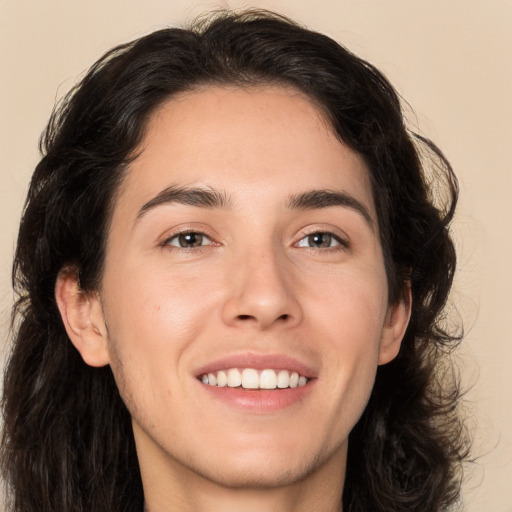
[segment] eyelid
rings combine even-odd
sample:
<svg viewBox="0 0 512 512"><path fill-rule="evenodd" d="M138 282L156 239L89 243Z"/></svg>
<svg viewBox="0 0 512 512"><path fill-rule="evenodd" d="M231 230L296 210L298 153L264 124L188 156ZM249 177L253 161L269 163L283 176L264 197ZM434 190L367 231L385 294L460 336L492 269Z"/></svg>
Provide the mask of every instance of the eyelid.
<svg viewBox="0 0 512 512"><path fill-rule="evenodd" d="M346 249L350 248L351 244L350 240L347 234L338 228L332 225L326 226L319 226L317 225L303 228L300 232L296 240L293 245L297 247L297 244L305 238L312 235L317 234L327 234L333 237L337 241L338 241L342 249ZM309 249L325 251L331 249L335 251L336 247L324 248L319 248L309 247Z"/></svg>
<svg viewBox="0 0 512 512"><path fill-rule="evenodd" d="M178 249L189 250L193 249L197 250L212 245L221 245L216 240L215 236L210 230L203 226L198 226L188 225L183 227L169 230L163 235L160 238L160 242L157 244L163 247L170 247ZM201 246L188 248L172 245L168 242L182 235L190 234L192 233L201 235L211 242Z"/></svg>
<svg viewBox="0 0 512 512"><path fill-rule="evenodd" d="M164 242L166 246L170 246L175 247L179 249L196 249L210 245L212 241L206 234L198 232L182 232L170 237ZM185 247L178 244L170 243L175 241L179 241L180 237L188 234L192 234L201 236L201 242L206 241L208 243L202 243L197 246Z"/></svg>

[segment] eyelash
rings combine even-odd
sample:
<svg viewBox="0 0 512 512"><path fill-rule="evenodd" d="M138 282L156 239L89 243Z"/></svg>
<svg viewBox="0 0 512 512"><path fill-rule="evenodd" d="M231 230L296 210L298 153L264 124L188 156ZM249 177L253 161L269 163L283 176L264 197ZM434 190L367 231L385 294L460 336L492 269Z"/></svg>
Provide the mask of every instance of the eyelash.
<svg viewBox="0 0 512 512"><path fill-rule="evenodd" d="M332 251L349 249L350 245L349 242L338 235L326 230L318 230L303 234L302 238L295 243L294 242L294 247L301 247L306 248L312 251ZM163 241L161 246L164 247L187 251L198 251L207 246L212 245L217 245L210 236L203 232L196 230L188 230L174 234ZM326 247L317 247L306 245L299 245L304 241L311 243L314 236L329 236L329 243L335 242L334 246L330 245ZM192 236L193 235L201 237L200 241L201 245L191 246L178 245L180 242L180 237ZM208 243L203 244L204 238ZM175 241L178 243L171 243Z"/></svg>
<svg viewBox="0 0 512 512"><path fill-rule="evenodd" d="M196 251L200 250L204 247L210 245L215 245L210 236L209 236L203 232L196 230L189 230L176 233L169 237L164 240L161 245L164 247L187 251ZM180 237L185 237L188 235L195 235L201 237L201 243L205 238L210 242L204 245L190 246L183 246L176 244L170 243L176 240L179 244Z"/></svg>
<svg viewBox="0 0 512 512"><path fill-rule="evenodd" d="M310 250L317 251L327 251L344 250L349 248L349 243L346 239L342 238L338 235L326 230L316 230L318 231L313 231L306 234L297 242L294 245L298 247L304 247ZM306 241L311 243L313 237L322 235L329 237L329 243L336 242L336 245L332 246L330 245L326 247L317 247L306 245L299 245L301 242Z"/></svg>

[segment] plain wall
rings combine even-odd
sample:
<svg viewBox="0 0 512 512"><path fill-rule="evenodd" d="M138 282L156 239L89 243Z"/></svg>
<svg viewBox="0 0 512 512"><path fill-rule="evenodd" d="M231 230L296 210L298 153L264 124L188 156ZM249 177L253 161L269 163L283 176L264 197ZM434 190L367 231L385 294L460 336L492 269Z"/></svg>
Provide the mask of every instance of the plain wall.
<svg viewBox="0 0 512 512"><path fill-rule="evenodd" d="M510 331L512 279L510 269L512 257L511 157L512 135L512 0L310 0L256 0L252 3L231 1L229 7L265 7L281 12L333 37L382 69L413 108L417 117L410 116L414 126L438 143L453 164L461 183L461 201L453 231L460 257L453 299L460 316L464 319L467 335L460 351L462 374L467 387L468 424L474 433L476 464L469 468L464 488L465 512L512 512L512 338ZM56 98L61 97L99 56L110 47L166 25L181 23L206 10L228 4L216 2L162 1L153 0L0 0L0 317L1 341L7 340L8 317L13 298L10 288L10 266L21 209L30 176L38 159L37 142Z"/></svg>

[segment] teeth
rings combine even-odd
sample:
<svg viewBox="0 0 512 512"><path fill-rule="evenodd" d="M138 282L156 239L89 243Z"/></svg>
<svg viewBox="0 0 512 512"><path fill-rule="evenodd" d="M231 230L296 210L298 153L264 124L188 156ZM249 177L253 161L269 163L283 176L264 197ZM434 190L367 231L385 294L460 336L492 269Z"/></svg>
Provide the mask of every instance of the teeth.
<svg viewBox="0 0 512 512"><path fill-rule="evenodd" d="M296 372L290 372L286 370L281 370L265 369L260 372L251 368L246 368L241 371L235 367L224 371L213 372L201 375L200 380L207 385L222 387L241 387L245 389L264 389L268 390L277 389L293 388L305 386L309 380L307 377L300 375Z"/></svg>
<svg viewBox="0 0 512 512"><path fill-rule="evenodd" d="M217 374L217 386L221 387L225 387L227 384L227 376L225 372L223 371L219 371ZM213 385L215 384L210 384Z"/></svg>
<svg viewBox="0 0 512 512"><path fill-rule="evenodd" d="M283 370L278 373L277 378L277 387L280 388L285 388L289 387L290 383L290 379L289 372L285 370Z"/></svg>
<svg viewBox="0 0 512 512"><path fill-rule="evenodd" d="M241 384L243 388L248 389L258 389L259 385L259 379L258 374L256 370L247 368L243 370Z"/></svg>
<svg viewBox="0 0 512 512"><path fill-rule="evenodd" d="M237 387L241 386L242 382L242 378L241 374L238 369L229 369L227 375L227 383L228 387Z"/></svg>
<svg viewBox="0 0 512 512"><path fill-rule="evenodd" d="M271 370L263 370L259 377L259 387L263 389L275 389L277 386L277 377L275 371Z"/></svg>

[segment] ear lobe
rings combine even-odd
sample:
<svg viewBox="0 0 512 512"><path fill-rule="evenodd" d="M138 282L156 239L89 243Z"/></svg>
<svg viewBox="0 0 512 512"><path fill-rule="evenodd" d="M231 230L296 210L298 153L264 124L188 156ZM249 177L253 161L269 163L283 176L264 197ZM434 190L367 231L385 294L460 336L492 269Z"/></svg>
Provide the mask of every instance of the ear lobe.
<svg viewBox="0 0 512 512"><path fill-rule="evenodd" d="M80 289L77 272L73 269L62 269L58 275L55 287L55 297L65 329L71 341L86 363L91 366L100 367L109 364L109 357L107 341L107 332L99 297L85 293Z"/></svg>
<svg viewBox="0 0 512 512"><path fill-rule="evenodd" d="M381 365L387 364L397 356L410 319L412 299L410 286L408 283L407 288L407 296L403 297L398 303L389 306L384 325L380 344L378 364Z"/></svg>

